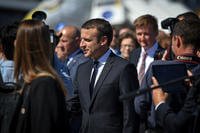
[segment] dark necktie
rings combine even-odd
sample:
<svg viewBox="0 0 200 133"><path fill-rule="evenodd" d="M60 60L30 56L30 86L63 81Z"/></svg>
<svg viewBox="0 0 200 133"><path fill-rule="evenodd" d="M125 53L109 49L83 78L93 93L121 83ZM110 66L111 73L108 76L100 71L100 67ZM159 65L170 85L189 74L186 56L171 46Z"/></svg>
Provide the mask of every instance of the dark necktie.
<svg viewBox="0 0 200 133"><path fill-rule="evenodd" d="M145 53L144 51L142 54L142 62L141 66L139 70L138 79L141 86L141 83L144 77L145 73L145 62L147 55L146 51Z"/></svg>
<svg viewBox="0 0 200 133"><path fill-rule="evenodd" d="M93 71L90 83L90 98L92 98L93 90L94 90L94 86L96 78L96 77L98 70L98 66L99 62L98 61L94 61L93 64Z"/></svg>

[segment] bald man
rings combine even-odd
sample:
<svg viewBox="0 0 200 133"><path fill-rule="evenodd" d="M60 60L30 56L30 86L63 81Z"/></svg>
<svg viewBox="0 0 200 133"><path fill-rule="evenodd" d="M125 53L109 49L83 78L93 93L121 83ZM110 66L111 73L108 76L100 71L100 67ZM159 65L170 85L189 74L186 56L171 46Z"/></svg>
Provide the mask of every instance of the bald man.
<svg viewBox="0 0 200 133"><path fill-rule="evenodd" d="M64 66L68 69L70 77L73 83L76 74L76 70L78 66L79 65L87 60L87 58L85 58L82 51L79 47L80 41L80 32L78 28L74 26L66 26L58 33L60 37L60 39L58 44L56 47L55 52L59 61L64 64ZM57 63L56 60L55 63ZM70 91L69 93L71 93Z"/></svg>
<svg viewBox="0 0 200 133"><path fill-rule="evenodd" d="M79 48L80 40L80 32L78 28L74 26L65 26L58 34L60 37L58 44L55 49L56 57L55 55L54 63L54 67L60 76L63 80L65 84L68 94L67 101L73 97L74 95L74 90L73 85L77 69L78 66L88 60L88 58L84 57L82 50ZM79 114L79 110L78 108L72 111L69 106L69 111L76 112L75 114L70 115L71 119L70 120L70 133L78 133L81 122L81 114Z"/></svg>

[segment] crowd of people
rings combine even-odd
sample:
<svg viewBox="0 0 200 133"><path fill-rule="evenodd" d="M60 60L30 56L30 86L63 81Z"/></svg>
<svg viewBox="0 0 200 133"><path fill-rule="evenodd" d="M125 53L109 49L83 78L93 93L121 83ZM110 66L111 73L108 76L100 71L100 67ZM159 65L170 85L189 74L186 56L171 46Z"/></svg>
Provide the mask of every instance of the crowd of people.
<svg viewBox="0 0 200 133"><path fill-rule="evenodd" d="M167 25L171 28L170 34L158 29L157 17L150 14L142 15L135 19L131 25L118 27L113 26L107 20L100 18L90 19L83 23L80 28L72 25L67 25L55 34L59 39L52 56L50 41L50 28L41 20L30 19L2 27L0 31L0 83L7 82L24 83L30 86L28 101L28 110L17 112L12 127L11 132L22 133L28 132L33 133L55 133L59 132L68 133L199 133L200 115L200 48L200 19L194 12L187 12L177 16L171 24ZM165 64L169 65L180 64L186 65L189 80L179 82L185 82L185 86L186 90L182 92L176 91L173 93L163 91L166 86L159 86L159 80L155 77L153 69L154 65L162 65ZM122 100L119 97L127 94L144 90L153 86L158 88ZM49 58L53 56L53 61Z"/></svg>

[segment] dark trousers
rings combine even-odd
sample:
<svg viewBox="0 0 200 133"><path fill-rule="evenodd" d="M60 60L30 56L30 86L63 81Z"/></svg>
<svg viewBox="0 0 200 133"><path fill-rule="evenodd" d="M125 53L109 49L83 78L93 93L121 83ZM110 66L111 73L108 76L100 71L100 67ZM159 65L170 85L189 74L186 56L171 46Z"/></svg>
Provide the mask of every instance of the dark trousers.
<svg viewBox="0 0 200 133"><path fill-rule="evenodd" d="M140 122L140 126L139 133L163 133L163 129L160 127L156 127L152 129L153 128L148 128L147 124L144 122Z"/></svg>
<svg viewBox="0 0 200 133"><path fill-rule="evenodd" d="M69 133L79 133L80 127L81 127L82 115L80 114L75 115L77 116L74 115L73 114L69 120Z"/></svg>

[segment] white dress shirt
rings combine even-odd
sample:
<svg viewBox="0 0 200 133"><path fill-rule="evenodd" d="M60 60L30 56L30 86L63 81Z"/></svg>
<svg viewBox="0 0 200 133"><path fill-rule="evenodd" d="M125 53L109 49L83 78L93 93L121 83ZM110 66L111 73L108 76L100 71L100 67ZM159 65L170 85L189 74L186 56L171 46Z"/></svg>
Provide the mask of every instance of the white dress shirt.
<svg viewBox="0 0 200 133"><path fill-rule="evenodd" d="M98 59L99 63L98 66L98 70L94 85L95 86L100 76L100 75L102 72L108 58L111 52L111 50L108 50L107 52ZM91 81L92 74L94 70L92 68L92 73L91 74L90 79Z"/></svg>
<svg viewBox="0 0 200 133"><path fill-rule="evenodd" d="M152 47L147 50L146 49L147 56L145 62L145 74L149 66L154 60L154 56L156 51L158 47L158 43L156 42ZM142 55L144 51L145 51L143 47L141 47L141 51L139 59L137 66L137 72L139 72L142 62Z"/></svg>

